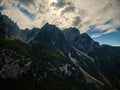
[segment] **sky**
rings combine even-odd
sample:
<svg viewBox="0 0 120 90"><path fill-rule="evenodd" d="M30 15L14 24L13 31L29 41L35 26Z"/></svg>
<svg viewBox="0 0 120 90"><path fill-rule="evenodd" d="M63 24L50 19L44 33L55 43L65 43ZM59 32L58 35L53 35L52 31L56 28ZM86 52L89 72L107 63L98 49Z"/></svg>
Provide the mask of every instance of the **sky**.
<svg viewBox="0 0 120 90"><path fill-rule="evenodd" d="M120 0L0 0L0 11L1 13L6 15L10 18L15 22L16 22L18 26L22 29L28 28L31 29L35 27L41 28L45 23L55 24L58 27L63 30L65 28L71 27L75 27L79 29L80 33L88 33L94 40L99 42L101 44L108 44L116 46L120 46Z"/></svg>

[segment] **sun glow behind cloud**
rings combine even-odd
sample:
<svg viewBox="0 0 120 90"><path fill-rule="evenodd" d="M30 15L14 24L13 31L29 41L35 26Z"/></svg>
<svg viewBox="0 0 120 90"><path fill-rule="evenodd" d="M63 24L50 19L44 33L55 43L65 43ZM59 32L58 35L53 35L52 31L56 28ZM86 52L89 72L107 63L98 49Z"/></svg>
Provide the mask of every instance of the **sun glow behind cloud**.
<svg viewBox="0 0 120 90"><path fill-rule="evenodd" d="M54 3L57 3L59 1L57 0L53 0Z"/></svg>

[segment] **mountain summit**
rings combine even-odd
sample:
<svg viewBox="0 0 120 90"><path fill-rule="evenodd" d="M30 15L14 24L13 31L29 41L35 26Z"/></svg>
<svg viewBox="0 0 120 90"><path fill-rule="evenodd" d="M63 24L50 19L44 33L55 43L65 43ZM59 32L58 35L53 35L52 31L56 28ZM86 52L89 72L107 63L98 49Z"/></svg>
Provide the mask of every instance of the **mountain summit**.
<svg viewBox="0 0 120 90"><path fill-rule="evenodd" d="M48 24L48 23L44 25L41 29L35 28L31 30L25 29L27 30L20 30L16 24L11 21L8 17L0 14L0 79L1 89L24 90L89 90L87 89L94 90L116 90L120 89L120 72L119 74L120 66L120 48L118 47L114 47L106 45L99 45L99 43L94 41L88 34L84 33L85 34L80 34L79 30L75 28L71 28L65 29L63 31L54 25Z"/></svg>

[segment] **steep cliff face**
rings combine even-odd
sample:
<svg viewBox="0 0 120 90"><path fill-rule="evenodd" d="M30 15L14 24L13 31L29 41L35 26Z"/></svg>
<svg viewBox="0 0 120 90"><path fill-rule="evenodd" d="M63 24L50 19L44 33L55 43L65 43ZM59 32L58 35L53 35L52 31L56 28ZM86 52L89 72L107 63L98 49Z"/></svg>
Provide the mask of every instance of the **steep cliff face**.
<svg viewBox="0 0 120 90"><path fill-rule="evenodd" d="M118 69L120 69L120 61L119 57L120 49L119 47L114 47L107 45L100 45L98 44L100 43L96 42L90 38L91 37L86 34L87 33L82 34L78 33L79 31L74 28L70 29L65 29L63 32L67 42L79 53L85 57L86 57L91 60L94 61L95 64L94 65L90 64L88 64L89 61L86 62L86 63L88 66L89 68L86 69L89 73L94 72L93 76L95 77L95 71L94 73L95 69L94 71L89 71L91 70L89 69L93 67L89 67L90 66L92 65L92 66L96 65L99 73L109 86L115 86L115 88L117 84L119 88L119 84L120 74ZM99 77L101 76L96 75ZM84 65L84 64L85 63L81 64ZM83 58L82 60L84 60ZM117 80L116 78L117 76Z"/></svg>
<svg viewBox="0 0 120 90"><path fill-rule="evenodd" d="M85 33L81 34L80 33L78 29L74 28L69 28L64 30L63 31L64 35L67 42L78 49L79 49L84 52L94 51L94 48L100 48L100 46L98 42L96 42L93 40L92 39L89 35Z"/></svg>

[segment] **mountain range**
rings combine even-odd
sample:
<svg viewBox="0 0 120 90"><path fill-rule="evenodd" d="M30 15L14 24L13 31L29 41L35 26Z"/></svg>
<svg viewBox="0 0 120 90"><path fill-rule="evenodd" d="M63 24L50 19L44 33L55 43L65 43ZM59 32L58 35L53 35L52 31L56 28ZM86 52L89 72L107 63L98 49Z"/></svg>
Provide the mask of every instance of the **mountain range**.
<svg viewBox="0 0 120 90"><path fill-rule="evenodd" d="M97 42L92 39L87 33L80 34L79 30L76 28L71 27L63 30L61 30L57 27L54 25L47 23L41 28L34 28L31 30L28 29L22 30L18 27L16 23L14 23L11 19L4 15L0 14L0 83L1 87L0 88L1 90L5 89L20 90L89 90L119 90L120 88L120 47L115 47L108 45L101 45Z"/></svg>

